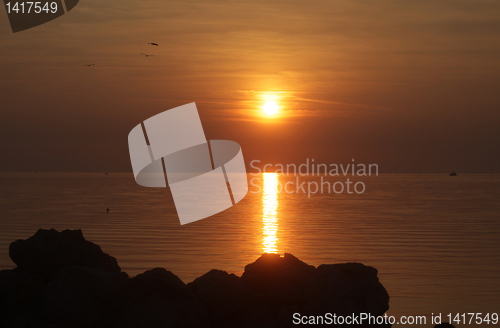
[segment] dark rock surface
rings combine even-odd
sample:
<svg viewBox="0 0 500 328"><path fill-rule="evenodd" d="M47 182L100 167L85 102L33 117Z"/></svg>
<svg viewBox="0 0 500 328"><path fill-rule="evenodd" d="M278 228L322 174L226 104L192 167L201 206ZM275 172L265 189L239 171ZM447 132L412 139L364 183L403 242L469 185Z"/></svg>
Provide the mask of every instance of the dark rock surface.
<svg viewBox="0 0 500 328"><path fill-rule="evenodd" d="M204 306L181 280L174 274L162 268L158 268L150 270L131 279L128 290L129 294L129 303L124 307L122 315L119 321L119 327L164 328L189 327L210 327L207 311Z"/></svg>
<svg viewBox="0 0 500 328"><path fill-rule="evenodd" d="M99 323L103 323L107 321L110 323L115 322L126 302L126 289L130 280L126 273L114 273L106 271L102 271L91 268L73 266L62 269L52 282L49 283L44 292L44 313L49 321L59 325L71 327L93 327Z"/></svg>
<svg viewBox="0 0 500 328"><path fill-rule="evenodd" d="M11 270L6 270L0 271L0 327L30 327L34 322L39 322L43 315L43 295L46 284L44 280L38 275L18 268Z"/></svg>
<svg viewBox="0 0 500 328"><path fill-rule="evenodd" d="M374 316L383 316L389 308L389 295L377 277L378 272L375 268L356 263L321 265L317 268L306 264L290 254L285 254L283 258L276 254L265 254L251 264L247 265L241 280L253 289L278 305L280 313L278 317L279 327L295 327L291 319L294 313L310 316L321 316L327 313L334 313L345 316L355 314L368 313Z"/></svg>
<svg viewBox="0 0 500 328"><path fill-rule="evenodd" d="M267 299L253 290L243 282L241 278L233 274L218 270L212 270L187 285L206 307L209 313L211 321L214 327L258 327L273 319L272 303L270 305Z"/></svg>
<svg viewBox="0 0 500 328"><path fill-rule="evenodd" d="M334 308L337 314L346 315L353 313L369 313L373 315L382 316L389 308L389 296L387 292L380 282L377 276L378 272L375 268L358 263L347 263L343 264L320 265L317 269L315 274L310 280L307 285L306 292L306 301L305 310L310 313L315 313L319 314L329 312L331 308Z"/></svg>
<svg viewBox="0 0 500 328"><path fill-rule="evenodd" d="M241 279L246 284L259 293L271 299L284 304L296 304L304 298L305 283L315 274L316 268L301 261L291 254L285 253L283 258L277 254L264 254L253 263L247 265Z"/></svg>
<svg viewBox="0 0 500 328"><path fill-rule="evenodd" d="M121 270L117 263L116 259L102 252L100 246L85 240L81 230L66 230L59 232L53 229L49 230L40 229L31 237L26 240L18 240L10 244L9 253L10 257L15 264L20 268L38 274L47 281L52 280L61 269L68 266L81 266L106 271L119 273Z"/></svg>
<svg viewBox="0 0 500 328"><path fill-rule="evenodd" d="M122 272L114 258L102 252L100 247L86 240L80 230L72 231L39 230L32 238L12 242L10 249L10 257L18 265L17 269L0 271L0 327L39 328L109 328L113 327L128 328L276 328L301 326L293 324L293 314L310 315L369 313L374 316L382 315L389 309L389 295L378 279L376 269L357 263L322 265L316 268L301 261L292 255L264 254L253 263L246 266L242 277L219 270L212 270L186 285L173 273L161 268L150 270L133 278ZM370 327L365 324L357 327Z"/></svg>

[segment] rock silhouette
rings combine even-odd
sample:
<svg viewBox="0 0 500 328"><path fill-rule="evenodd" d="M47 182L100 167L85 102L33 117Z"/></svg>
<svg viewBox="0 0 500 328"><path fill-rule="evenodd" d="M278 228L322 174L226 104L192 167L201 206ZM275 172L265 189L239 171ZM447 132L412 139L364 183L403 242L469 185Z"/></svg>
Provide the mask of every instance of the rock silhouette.
<svg viewBox="0 0 500 328"><path fill-rule="evenodd" d="M276 254L264 254L253 263L247 265L241 279L246 284L259 293L274 300L283 304L296 304L304 298L305 285L316 272L316 268L301 261L292 255L286 253L283 258Z"/></svg>
<svg viewBox="0 0 500 328"><path fill-rule="evenodd" d="M100 247L92 242L86 241L81 230L67 230L60 232L53 229L49 230L40 229L31 237L26 240L18 240L10 244L9 253L10 257L15 264L21 269L38 274L47 281L51 281L62 268L75 265L105 271L119 273L121 270L115 258L103 253Z"/></svg>
<svg viewBox="0 0 500 328"><path fill-rule="evenodd" d="M86 240L80 230L41 230L30 238L13 242L10 247L10 257L18 267L12 270L0 270L0 327L83 328L89 327L199 328L276 328L301 326L292 323L293 313L312 316L334 313L341 315L368 313L374 316L384 315L389 307L389 295L377 278L377 270L359 263L323 265L316 268L301 261L292 255L265 254L245 267L245 271L241 277L218 270L212 270L187 285L173 273L161 268L156 268L132 278L122 271L114 258L102 252L100 247ZM350 327L372 327L365 324ZM377 325L385 328L391 325Z"/></svg>
<svg viewBox="0 0 500 328"><path fill-rule="evenodd" d="M333 307L336 313L344 316L354 313L369 313L373 315L383 315L389 308L389 295L385 289L379 281L377 276L378 272L375 268L366 266L359 263L348 263L344 264L320 265L316 270L316 272L308 284L306 290L306 303L305 310L310 313L319 314L330 312Z"/></svg>
<svg viewBox="0 0 500 328"><path fill-rule="evenodd" d="M207 312L204 306L178 277L172 273L162 268L158 268L150 270L131 279L128 290L129 296L129 302L125 307L119 320L118 327L139 327L144 328L149 327L153 328L168 327L210 327Z"/></svg>

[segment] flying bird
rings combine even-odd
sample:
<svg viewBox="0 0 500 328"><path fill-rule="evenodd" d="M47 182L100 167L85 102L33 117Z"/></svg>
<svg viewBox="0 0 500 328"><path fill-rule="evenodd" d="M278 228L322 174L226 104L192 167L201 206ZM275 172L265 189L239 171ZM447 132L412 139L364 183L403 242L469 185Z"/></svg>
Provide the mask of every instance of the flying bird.
<svg viewBox="0 0 500 328"><path fill-rule="evenodd" d="M94 66L96 64L89 64L87 65L83 65L89 67L91 66Z"/></svg>
<svg viewBox="0 0 500 328"><path fill-rule="evenodd" d="M156 43L147 43L154 46L160 46Z"/></svg>
<svg viewBox="0 0 500 328"><path fill-rule="evenodd" d="M142 53L141 54L147 57L151 57L155 55L150 55Z"/></svg>

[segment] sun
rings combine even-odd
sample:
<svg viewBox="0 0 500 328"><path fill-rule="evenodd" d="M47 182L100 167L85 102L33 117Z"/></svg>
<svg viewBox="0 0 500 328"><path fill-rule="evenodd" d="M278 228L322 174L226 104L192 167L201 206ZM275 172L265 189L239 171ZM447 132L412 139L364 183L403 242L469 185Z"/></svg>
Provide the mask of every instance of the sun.
<svg viewBox="0 0 500 328"><path fill-rule="evenodd" d="M266 102L263 107L263 110L266 114L271 115L275 114L278 110L278 107L276 103L269 101L271 102Z"/></svg>

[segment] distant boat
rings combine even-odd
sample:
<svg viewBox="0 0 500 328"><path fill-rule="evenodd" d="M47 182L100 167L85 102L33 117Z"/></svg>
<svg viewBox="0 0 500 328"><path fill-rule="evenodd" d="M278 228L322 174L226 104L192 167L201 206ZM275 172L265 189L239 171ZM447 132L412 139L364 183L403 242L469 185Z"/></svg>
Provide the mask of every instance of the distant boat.
<svg viewBox="0 0 500 328"><path fill-rule="evenodd" d="M448 175L453 176L457 176L457 173L456 172L452 172Z"/></svg>

